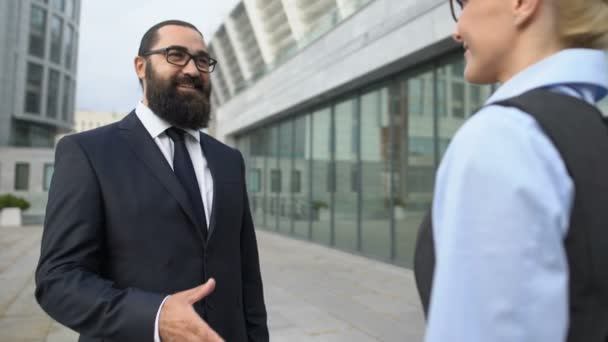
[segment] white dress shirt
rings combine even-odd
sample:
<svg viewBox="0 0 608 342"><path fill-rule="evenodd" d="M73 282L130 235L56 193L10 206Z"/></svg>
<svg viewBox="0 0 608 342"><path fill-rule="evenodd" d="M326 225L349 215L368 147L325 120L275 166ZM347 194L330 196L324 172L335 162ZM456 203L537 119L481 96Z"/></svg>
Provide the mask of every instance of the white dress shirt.
<svg viewBox="0 0 608 342"><path fill-rule="evenodd" d="M194 168L204 207L207 224L209 225L212 207L213 193L213 180L205 157L203 153L200 141L201 137L199 131L188 129L183 129L188 133L185 137L185 143ZM173 168L174 144L165 131L172 126L152 112L150 109L141 102L139 102L136 108L135 113L159 148L169 165ZM157 313L155 322L154 341L160 342L159 329L159 317L162 306L168 297L166 297L161 304Z"/></svg>
<svg viewBox="0 0 608 342"><path fill-rule="evenodd" d="M433 226L437 259L430 307L426 341L487 342L556 342L565 340L568 327L568 262L563 240L568 231L575 189L561 156L535 120L528 114L512 107L486 106L463 125L449 146L438 170L433 205ZM608 93L608 66L605 53L597 50L568 49L549 57L527 68L500 87L487 103L497 102L536 88L544 88L580 98L594 104Z"/></svg>

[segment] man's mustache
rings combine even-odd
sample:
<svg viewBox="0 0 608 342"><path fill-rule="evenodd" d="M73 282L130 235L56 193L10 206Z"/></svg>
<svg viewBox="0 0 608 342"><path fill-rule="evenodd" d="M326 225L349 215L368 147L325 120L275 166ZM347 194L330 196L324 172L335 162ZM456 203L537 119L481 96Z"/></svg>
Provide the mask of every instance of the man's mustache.
<svg viewBox="0 0 608 342"><path fill-rule="evenodd" d="M203 93L208 94L209 92L209 86L205 86L205 85L199 78L195 78L187 75L182 75L180 76L176 76L173 81L173 85L176 87L180 85L190 85L194 88L202 92Z"/></svg>

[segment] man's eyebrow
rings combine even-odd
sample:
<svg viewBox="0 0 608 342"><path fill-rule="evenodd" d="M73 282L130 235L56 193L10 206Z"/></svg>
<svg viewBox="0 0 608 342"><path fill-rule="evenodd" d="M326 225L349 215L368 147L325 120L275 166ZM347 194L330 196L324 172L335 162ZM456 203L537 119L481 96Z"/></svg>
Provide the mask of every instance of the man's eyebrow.
<svg viewBox="0 0 608 342"><path fill-rule="evenodd" d="M171 45L166 48L173 48L185 51L190 53L194 55L204 55L209 56L209 52L203 49L197 51L191 52L185 47L184 46L176 45Z"/></svg>

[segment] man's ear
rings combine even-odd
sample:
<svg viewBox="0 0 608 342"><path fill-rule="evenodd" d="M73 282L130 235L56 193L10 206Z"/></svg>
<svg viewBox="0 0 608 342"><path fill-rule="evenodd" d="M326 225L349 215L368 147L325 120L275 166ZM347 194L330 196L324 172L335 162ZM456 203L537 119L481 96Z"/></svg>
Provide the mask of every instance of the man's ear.
<svg viewBox="0 0 608 342"><path fill-rule="evenodd" d="M146 60L145 58L140 56L136 56L134 60L134 64L136 75L137 73L138 78L143 81L145 78Z"/></svg>
<svg viewBox="0 0 608 342"><path fill-rule="evenodd" d="M541 5L544 0L511 0L511 7L514 19L514 23L517 27L521 27L527 25L530 21L533 18L537 15L540 9Z"/></svg>

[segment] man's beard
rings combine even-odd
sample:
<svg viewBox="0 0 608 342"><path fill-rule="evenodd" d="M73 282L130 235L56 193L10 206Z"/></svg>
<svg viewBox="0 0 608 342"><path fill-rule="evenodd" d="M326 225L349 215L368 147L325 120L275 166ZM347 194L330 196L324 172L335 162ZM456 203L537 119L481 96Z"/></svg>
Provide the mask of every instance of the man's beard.
<svg viewBox="0 0 608 342"><path fill-rule="evenodd" d="M173 126L185 129L199 130L208 127L210 116L210 99L211 85L205 86L200 78L194 78L187 75L176 75L167 80L163 80L157 75L152 66L148 64L145 71L146 87L146 95L149 108L158 116L166 121ZM191 92L182 92L177 89L180 84L185 84L192 85L195 91Z"/></svg>

